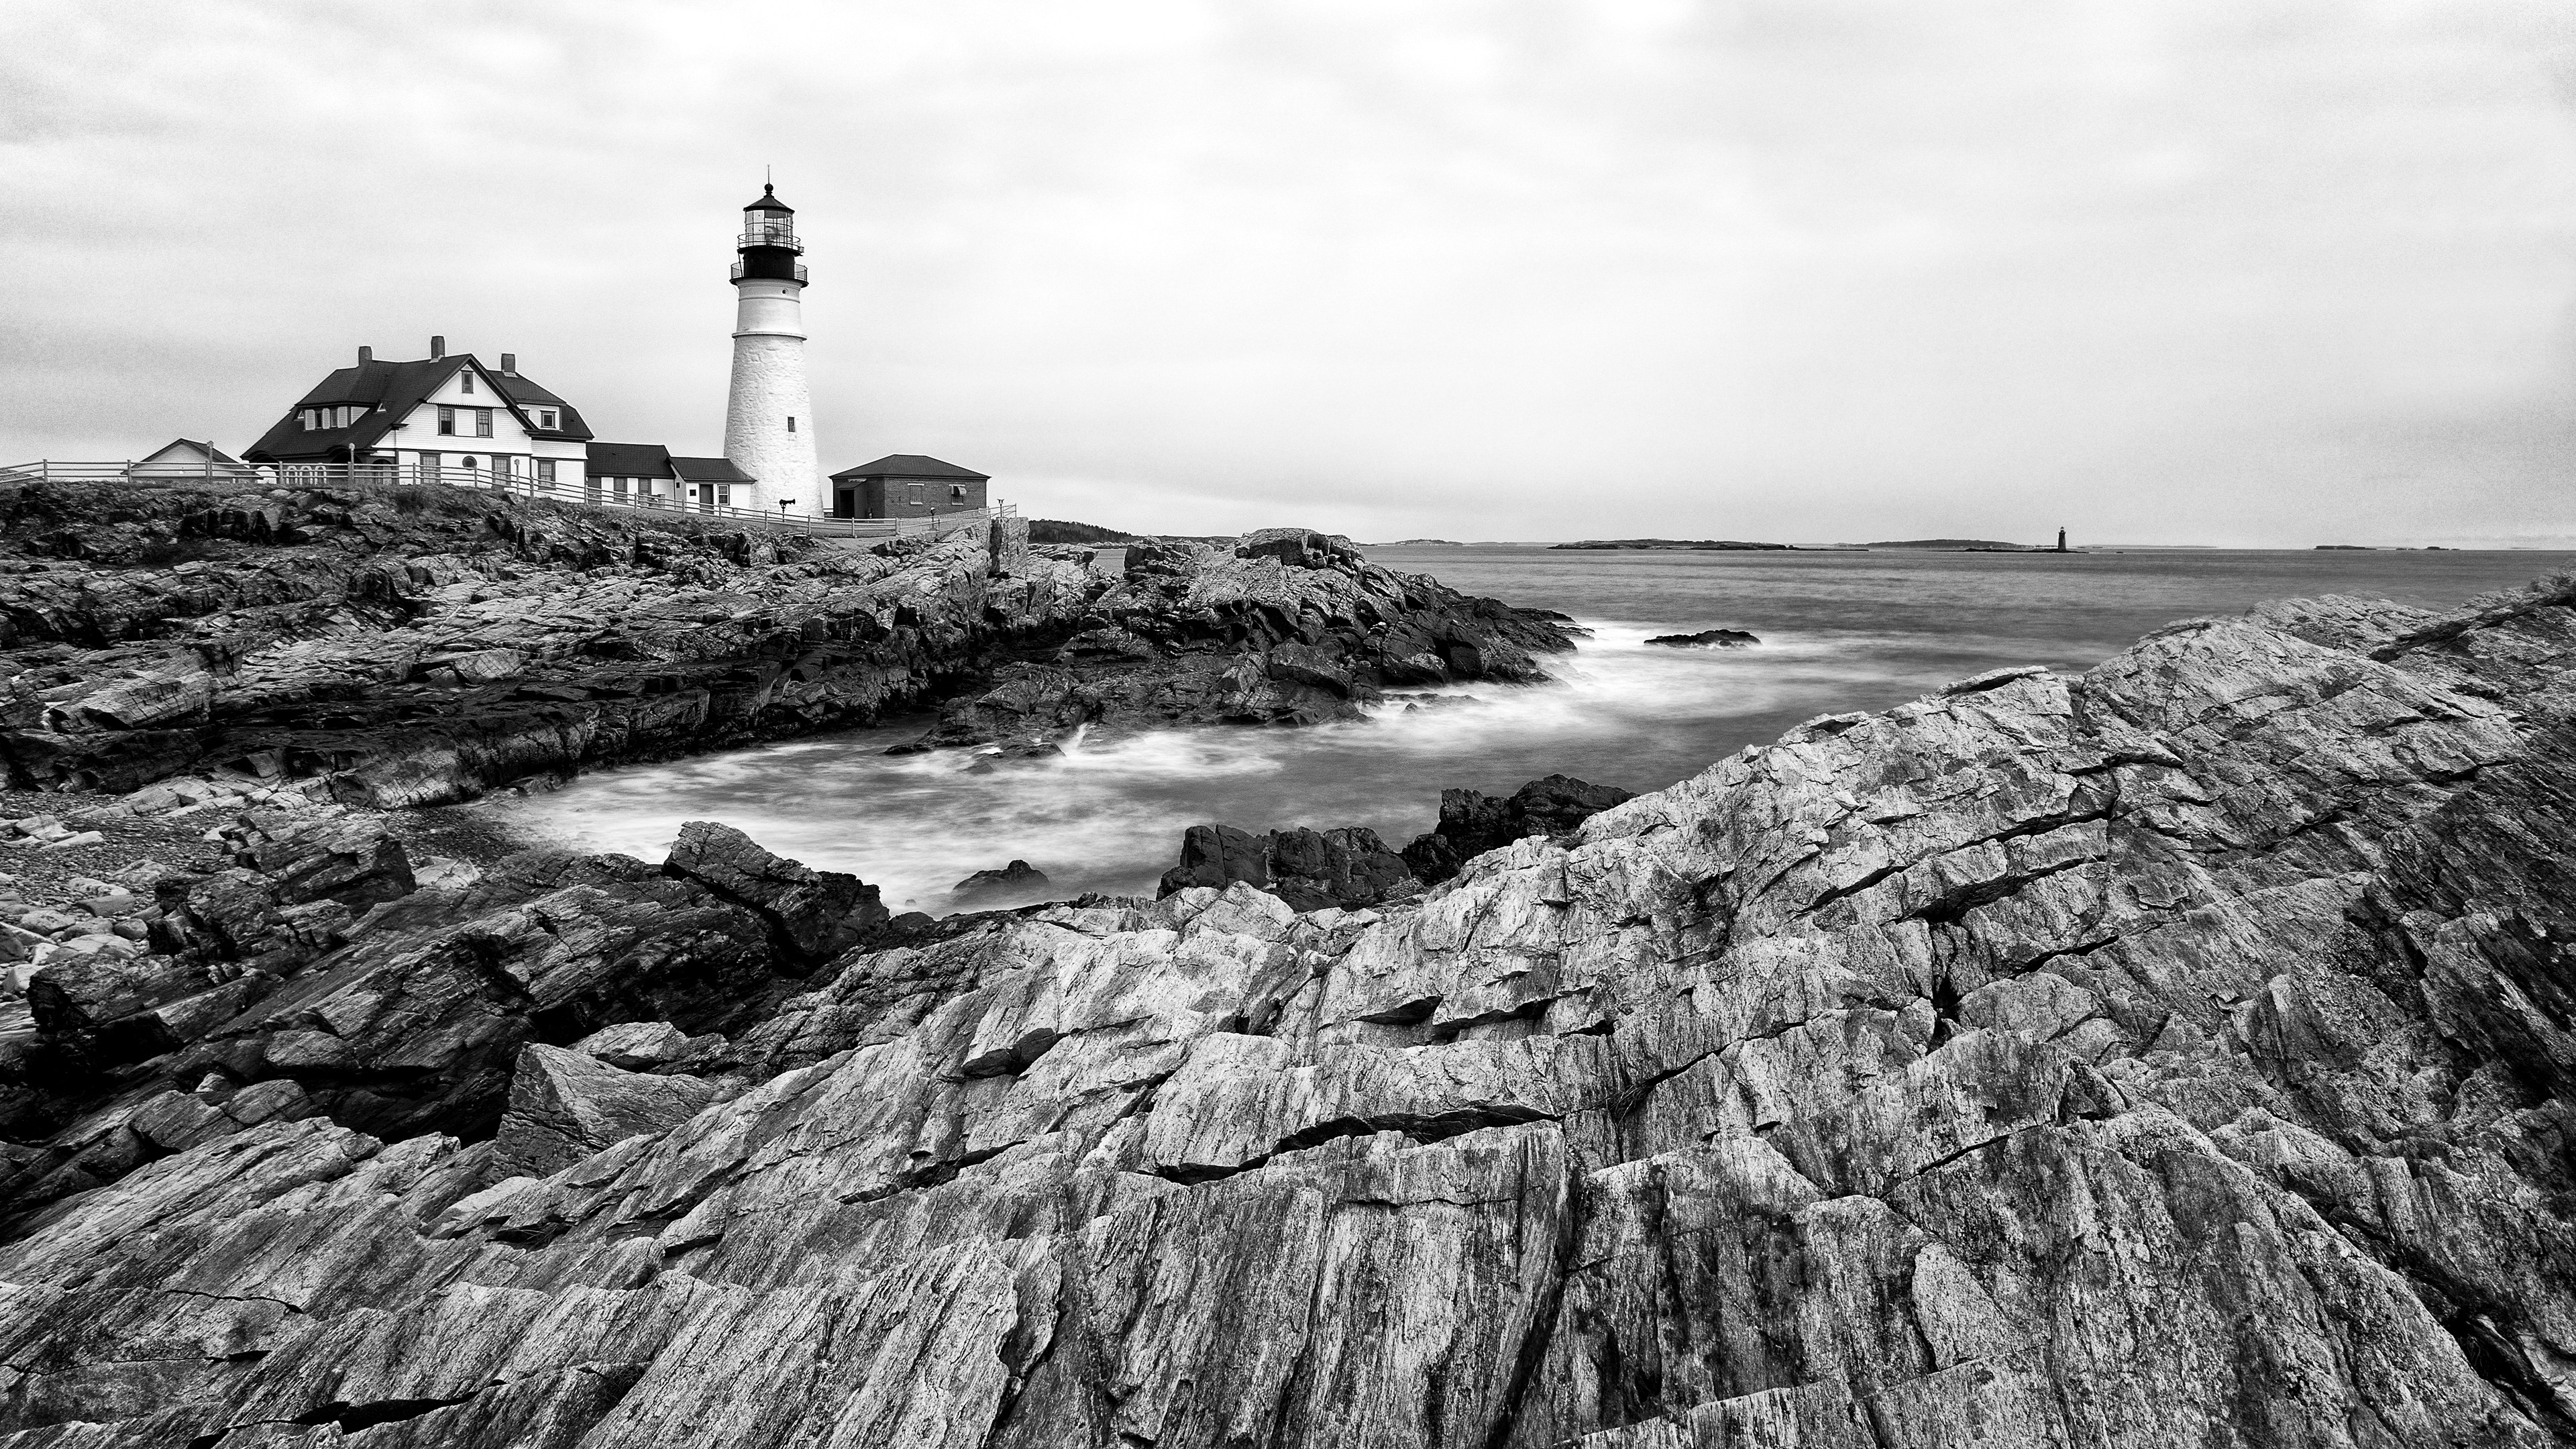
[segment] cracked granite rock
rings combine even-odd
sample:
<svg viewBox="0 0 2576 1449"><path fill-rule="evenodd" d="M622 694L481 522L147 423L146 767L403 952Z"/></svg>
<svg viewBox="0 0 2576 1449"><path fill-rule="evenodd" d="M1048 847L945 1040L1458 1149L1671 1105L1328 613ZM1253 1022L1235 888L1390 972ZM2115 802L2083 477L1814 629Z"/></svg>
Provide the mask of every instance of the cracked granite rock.
<svg viewBox="0 0 2576 1449"><path fill-rule="evenodd" d="M125 1175L20 1217L0 1244L0 1446L1148 1446L2383 1446L2576 1444L2576 1238L2569 1226L2576 916L2576 580L2440 614L2338 598L2169 627L2078 678L2002 670L1879 714L1823 717L1675 786L1479 856L1417 901L1303 913L1249 885L1058 905L842 955L726 1025L722 1052L658 1062L714 1089L686 1119L606 1140L543 1174L513 1171L490 1142L309 1114L245 1121L160 1107ZM445 968L360 937L378 998ZM692 884L558 862L550 871L677 891Z"/></svg>

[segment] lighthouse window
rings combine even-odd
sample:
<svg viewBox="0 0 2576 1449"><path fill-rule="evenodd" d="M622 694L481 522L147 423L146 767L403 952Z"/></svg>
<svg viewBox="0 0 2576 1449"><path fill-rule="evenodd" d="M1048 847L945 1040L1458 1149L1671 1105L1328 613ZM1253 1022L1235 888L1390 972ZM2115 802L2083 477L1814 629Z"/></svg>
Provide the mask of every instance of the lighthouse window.
<svg viewBox="0 0 2576 1449"><path fill-rule="evenodd" d="M437 432L441 435L454 435L456 431L456 408L449 406L440 406L437 411Z"/></svg>
<svg viewBox="0 0 2576 1449"><path fill-rule="evenodd" d="M794 416L790 415L786 420L788 432L792 433L796 432L796 420Z"/></svg>

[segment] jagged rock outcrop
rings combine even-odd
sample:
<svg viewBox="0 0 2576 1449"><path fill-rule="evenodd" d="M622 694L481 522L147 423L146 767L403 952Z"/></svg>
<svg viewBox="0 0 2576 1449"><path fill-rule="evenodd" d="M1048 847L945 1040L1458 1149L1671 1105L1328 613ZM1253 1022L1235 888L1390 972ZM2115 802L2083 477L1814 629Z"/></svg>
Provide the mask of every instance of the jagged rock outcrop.
<svg viewBox="0 0 2576 1449"><path fill-rule="evenodd" d="M1348 540L1303 529L1266 529L1247 534L1230 547L1177 539L1144 540L1127 547L1124 574L1089 601L1079 627L1050 658L1024 660L995 670L991 687L943 704L940 723L913 748L993 743L1039 752L1076 727L1154 722L1307 724L1360 717L1385 687L1473 680L1529 683L1546 677L1535 656L1571 647L1562 617L1462 595L1429 579L1370 564Z"/></svg>
<svg viewBox="0 0 2576 1449"><path fill-rule="evenodd" d="M327 1116L191 1117L127 1173L16 1222L0 1245L0 1424L22 1445L1092 1445L1823 1446L2534 1445L2576 1442L2576 1241L2569 1224L2576 914L2576 581L2445 614L2332 598L2165 629L2079 678L2003 670L1880 714L1824 717L1678 785L1478 857L1418 902L1302 913L1245 883L986 918L936 940L851 951L723 1032L727 1065L690 1074L739 1093L542 1176L503 1176L490 1143Z"/></svg>
<svg viewBox="0 0 2576 1449"><path fill-rule="evenodd" d="M511 782L854 725L957 695L933 744L1013 739L1032 749L1090 723L1295 722L1352 717L1380 678L1540 678L1530 653L1568 645L1552 622L1365 563L1345 542L1287 529L1248 536L1240 552L1167 544L1115 579L1028 550L1023 522L855 549L652 510L606 511L471 489L280 489L231 498L200 487L26 485L1 501L0 636L0 755L16 786L123 792L180 774L230 767L259 780L312 782L342 802L386 809L452 803ZM1386 650L1425 653L1428 664L1387 663Z"/></svg>

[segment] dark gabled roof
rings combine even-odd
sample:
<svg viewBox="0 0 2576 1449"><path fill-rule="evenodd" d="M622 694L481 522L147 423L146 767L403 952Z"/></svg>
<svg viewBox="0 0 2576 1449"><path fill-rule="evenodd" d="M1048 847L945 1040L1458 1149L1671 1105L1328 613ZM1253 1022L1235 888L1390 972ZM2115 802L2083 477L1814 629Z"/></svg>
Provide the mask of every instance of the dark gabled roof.
<svg viewBox="0 0 2576 1449"><path fill-rule="evenodd" d="M761 210L793 214L793 209L774 197L774 185L765 184L763 197L745 207L744 211Z"/></svg>
<svg viewBox="0 0 2576 1449"><path fill-rule="evenodd" d="M663 445L593 442L586 447L586 473L590 476L616 476L665 478L674 476L671 457Z"/></svg>
<svg viewBox="0 0 2576 1449"><path fill-rule="evenodd" d="M342 449L361 450L384 445L388 433L461 368L471 365L534 436L587 441L590 432L570 407L549 400L546 405L564 407L566 426L554 430L538 429L519 401L524 389L544 390L516 375L505 377L483 366L471 353L405 362L373 361L335 370L294 405L244 456L254 462L327 457ZM297 425L296 414L307 407L364 406L373 409L347 428L307 431Z"/></svg>
<svg viewBox="0 0 2576 1449"><path fill-rule="evenodd" d="M680 479L693 482L736 483L752 483L758 480L744 472L729 459L685 457L672 456L668 461Z"/></svg>
<svg viewBox="0 0 2576 1449"><path fill-rule="evenodd" d="M546 439L588 442L593 435L577 410L549 391L518 373L492 374L495 387L525 415L540 407L558 411L560 427L545 430L535 426L533 415L526 418L533 435Z"/></svg>
<svg viewBox="0 0 2576 1449"><path fill-rule="evenodd" d="M882 458L829 475L834 481L878 477L959 479L989 482L989 476L923 455L888 455Z"/></svg>

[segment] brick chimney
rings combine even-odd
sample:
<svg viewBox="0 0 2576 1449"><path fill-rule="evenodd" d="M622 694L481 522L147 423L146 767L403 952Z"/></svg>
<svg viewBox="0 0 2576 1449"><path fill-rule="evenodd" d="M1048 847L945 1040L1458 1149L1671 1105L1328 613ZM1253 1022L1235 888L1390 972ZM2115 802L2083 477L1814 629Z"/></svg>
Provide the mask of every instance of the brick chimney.
<svg viewBox="0 0 2576 1449"><path fill-rule="evenodd" d="M443 336L435 335L430 339L430 360L441 360L445 354L445 340Z"/></svg>
<svg viewBox="0 0 2576 1449"><path fill-rule="evenodd" d="M500 357L500 371L506 375L516 375L515 354L503 353Z"/></svg>
<svg viewBox="0 0 2576 1449"><path fill-rule="evenodd" d="M371 363L373 359L372 348L368 346L359 346L358 351L358 361L361 366Z"/></svg>

